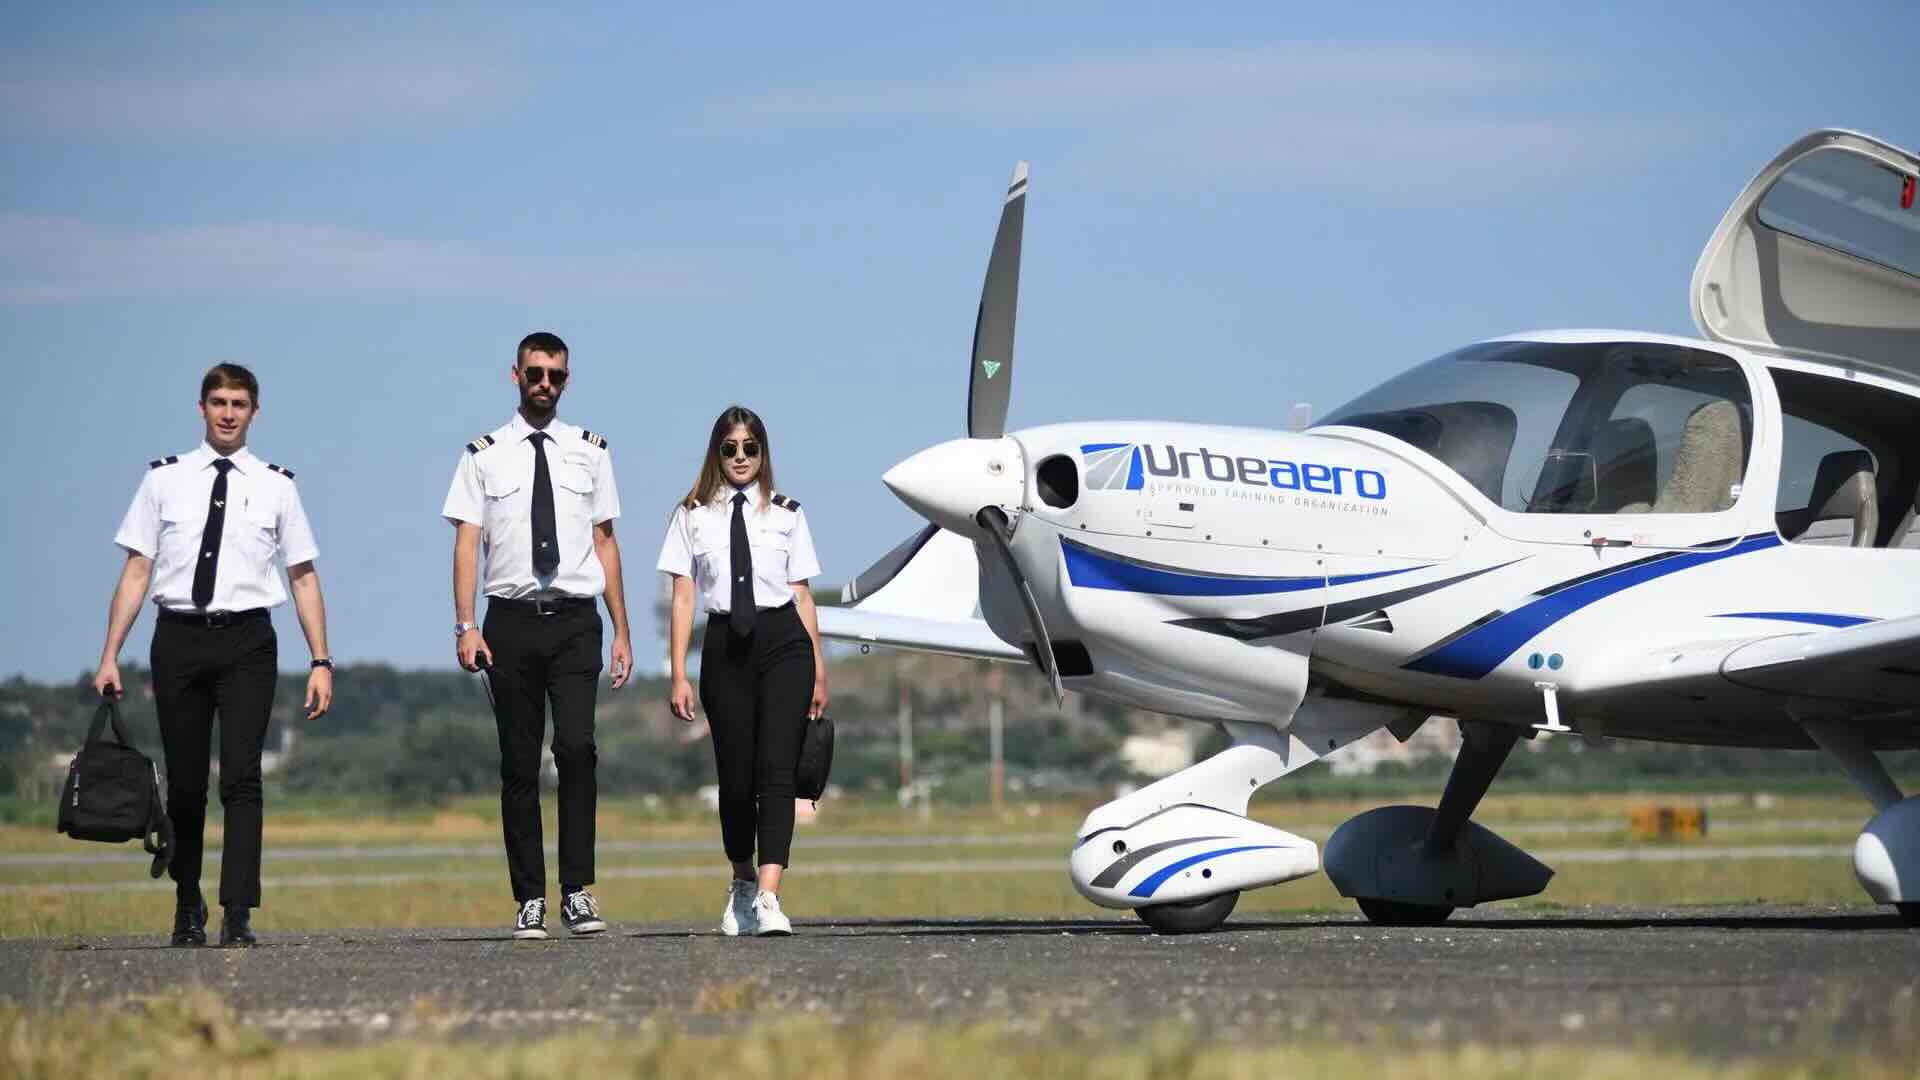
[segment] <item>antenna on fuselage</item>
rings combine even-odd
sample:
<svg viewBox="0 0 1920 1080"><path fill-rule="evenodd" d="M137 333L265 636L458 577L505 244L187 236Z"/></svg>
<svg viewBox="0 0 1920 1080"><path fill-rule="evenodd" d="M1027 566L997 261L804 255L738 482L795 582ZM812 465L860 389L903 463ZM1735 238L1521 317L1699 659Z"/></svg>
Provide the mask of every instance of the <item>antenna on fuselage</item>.
<svg viewBox="0 0 1920 1080"><path fill-rule="evenodd" d="M1309 402L1299 402L1294 404L1290 412L1287 424L1287 430L1291 432L1302 432L1312 425L1314 408Z"/></svg>

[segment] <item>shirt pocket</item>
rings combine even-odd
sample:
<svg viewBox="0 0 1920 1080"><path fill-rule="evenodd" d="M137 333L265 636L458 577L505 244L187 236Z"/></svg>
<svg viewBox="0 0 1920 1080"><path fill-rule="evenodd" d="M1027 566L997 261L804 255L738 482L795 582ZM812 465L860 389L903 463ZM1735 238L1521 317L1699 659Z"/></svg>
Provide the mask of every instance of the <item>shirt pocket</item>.
<svg viewBox="0 0 1920 1080"><path fill-rule="evenodd" d="M788 580L786 573L792 547L795 521L792 515L783 513L784 522L777 518L760 523L751 532L756 576L784 582Z"/></svg>
<svg viewBox="0 0 1920 1080"><path fill-rule="evenodd" d="M583 512L590 509L596 485L591 462L573 458L562 458L552 466L551 477L555 488L556 498L565 501L571 496L577 508Z"/></svg>
<svg viewBox="0 0 1920 1080"><path fill-rule="evenodd" d="M195 506L188 499L176 498L162 501L159 512L159 528L157 538L157 561L188 568L189 573L198 556L199 541L204 525L206 510L204 501Z"/></svg>
<svg viewBox="0 0 1920 1080"><path fill-rule="evenodd" d="M690 521L689 530L694 566L694 580L705 590L710 591L720 583L730 564L729 538L723 530L701 516Z"/></svg>
<svg viewBox="0 0 1920 1080"><path fill-rule="evenodd" d="M483 517L483 527L488 536L496 536L499 530L510 527L516 518L515 507L519 499L522 485L518 479L496 470L481 472L481 485L484 498Z"/></svg>
<svg viewBox="0 0 1920 1080"><path fill-rule="evenodd" d="M270 508L258 508L248 507L241 510L237 529L229 530L230 534L237 533L251 552L264 561L271 561L279 550L277 514Z"/></svg>

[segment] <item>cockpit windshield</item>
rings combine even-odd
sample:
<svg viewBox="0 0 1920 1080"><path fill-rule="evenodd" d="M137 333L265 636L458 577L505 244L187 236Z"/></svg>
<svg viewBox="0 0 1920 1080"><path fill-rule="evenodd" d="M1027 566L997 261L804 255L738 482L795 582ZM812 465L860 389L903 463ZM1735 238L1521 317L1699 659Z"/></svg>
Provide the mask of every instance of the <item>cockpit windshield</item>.
<svg viewBox="0 0 1920 1080"><path fill-rule="evenodd" d="M1373 429L1408 443L1442 461L1502 508L1516 512L1565 514L1710 513L1732 508L1740 493L1751 445L1752 409L1747 380L1733 360L1715 353L1676 345L1608 342L1585 344L1498 342L1467 347L1418 366L1345 405L1321 423Z"/></svg>

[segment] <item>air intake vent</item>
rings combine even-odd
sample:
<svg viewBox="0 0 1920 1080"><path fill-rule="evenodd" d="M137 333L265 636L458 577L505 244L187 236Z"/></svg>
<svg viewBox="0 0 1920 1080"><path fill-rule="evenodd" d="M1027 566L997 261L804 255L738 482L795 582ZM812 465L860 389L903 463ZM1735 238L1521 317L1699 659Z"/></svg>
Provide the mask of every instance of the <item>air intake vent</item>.
<svg viewBox="0 0 1920 1080"><path fill-rule="evenodd" d="M1077 502L1079 487L1078 469L1075 461L1067 455L1053 455L1041 461L1036 469L1035 488L1042 502L1051 507L1062 509L1070 508Z"/></svg>

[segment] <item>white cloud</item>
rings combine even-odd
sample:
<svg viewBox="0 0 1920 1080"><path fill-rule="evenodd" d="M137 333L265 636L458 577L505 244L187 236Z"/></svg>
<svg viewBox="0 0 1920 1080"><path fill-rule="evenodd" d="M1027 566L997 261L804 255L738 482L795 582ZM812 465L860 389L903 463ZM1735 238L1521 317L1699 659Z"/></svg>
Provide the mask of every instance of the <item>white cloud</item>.
<svg viewBox="0 0 1920 1080"><path fill-rule="evenodd" d="M717 268L664 253L609 254L502 251L417 240L338 226L283 223L250 223L151 228L105 225L69 219L0 213L0 303L25 304L107 299L188 298L321 300L540 299L607 300L715 295L722 279Z"/></svg>
<svg viewBox="0 0 1920 1080"><path fill-rule="evenodd" d="M192 15L162 22L137 38L137 47L75 46L65 53L0 50L0 134L34 137L203 142L338 139L453 125L496 114L524 97L530 85L504 42L455 27L318 16Z"/></svg>
<svg viewBox="0 0 1920 1080"><path fill-rule="evenodd" d="M1604 89L1606 72L1536 54L1449 45L1402 43L1367 47L1318 43L1290 43L1256 48L1171 50L1110 59L996 70L960 78L776 90L717 103L707 111L711 122L743 130L837 125L912 117L1012 131L1046 131L1071 157L1053 165L1084 183L1123 187L1265 189L1310 185L1351 187L1407 201L1425 201L1448 188L1447 199L1501 194L1571 176L1631 168L1682 132L1668 117L1652 121L1589 111L1578 104Z"/></svg>

